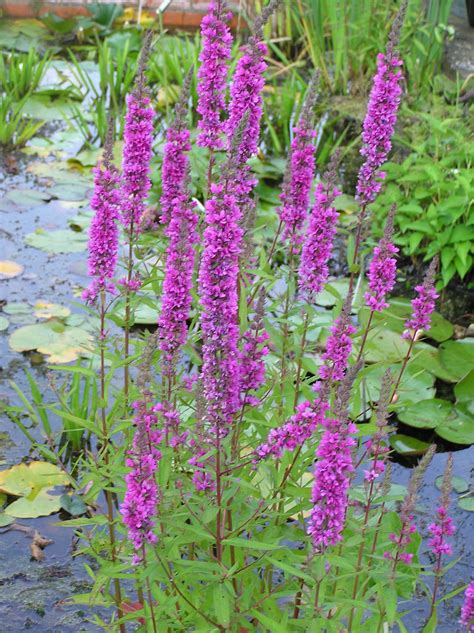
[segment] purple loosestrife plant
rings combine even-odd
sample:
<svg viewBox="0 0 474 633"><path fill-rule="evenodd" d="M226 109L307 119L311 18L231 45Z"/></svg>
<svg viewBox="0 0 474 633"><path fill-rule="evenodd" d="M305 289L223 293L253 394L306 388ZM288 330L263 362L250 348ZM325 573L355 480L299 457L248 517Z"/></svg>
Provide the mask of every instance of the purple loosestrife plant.
<svg viewBox="0 0 474 633"><path fill-rule="evenodd" d="M151 33L148 34L143 47L139 63L137 78L132 92L127 98L127 110L125 118L123 156L122 197L122 220L127 233L131 238L140 231L141 222L145 207L145 201L151 186L150 174L150 163L152 155L153 121L154 113L145 83L144 73L151 43Z"/></svg>
<svg viewBox="0 0 474 633"><path fill-rule="evenodd" d="M416 338L418 332L422 330L429 330L431 323L431 316L434 311L436 300L439 296L436 291L434 286L436 273L438 266L438 259L436 256L432 261L422 284L415 287L417 295L412 301L412 317L405 322L405 326L407 329L404 333L404 338L412 338L412 334L409 329L414 330L413 336Z"/></svg>
<svg viewBox="0 0 474 633"><path fill-rule="evenodd" d="M347 294L341 313L330 329L331 333L327 341L326 350L322 357L325 362L321 367L319 374L321 379L327 381L338 381L342 380L347 370L348 362L352 349L352 340L351 335L355 333L356 329L351 322L352 293Z"/></svg>
<svg viewBox="0 0 474 633"><path fill-rule="evenodd" d="M88 275L94 279L83 294L83 298L89 302L94 302L101 291L115 292L115 287L111 280L114 276L117 262L118 240L118 224L120 199L119 186L120 177L118 171L112 163L112 136L109 134L105 145L102 164L98 164L94 170L94 194L91 201L91 207L95 214L90 225L88 251Z"/></svg>
<svg viewBox="0 0 474 633"><path fill-rule="evenodd" d="M308 212L309 201L315 170L315 149L314 140L316 133L314 129L314 111L317 95L317 87L319 79L319 73L315 73L308 87L307 94L298 124L295 128L289 158L286 169L282 191L280 198L283 206L278 211L284 227L283 238L289 240L293 249L304 240L302 231Z"/></svg>
<svg viewBox="0 0 474 633"><path fill-rule="evenodd" d="M465 598L461 613L460 623L464 626L469 633L474 633L474 581L473 579L466 589L465 594Z"/></svg>
<svg viewBox="0 0 474 633"><path fill-rule="evenodd" d="M242 337L241 351L239 355L240 388L241 392L242 405L250 405L257 406L260 402L252 393L260 388L265 383L265 357L269 352L268 348L265 344L269 337L264 328L263 322L265 305L265 293L262 288L259 294L254 318L249 327Z"/></svg>
<svg viewBox="0 0 474 633"><path fill-rule="evenodd" d="M328 278L329 272L328 263L331 256L334 238L336 234L338 214L333 205L335 199L341 192L335 187L337 155L334 155L329 168L316 188L315 198L303 244L298 279L300 288L309 300L314 300L315 296L322 290Z"/></svg>
<svg viewBox="0 0 474 633"><path fill-rule="evenodd" d="M452 555L452 546L446 541L446 537L452 536L455 531L455 527L451 518L448 513L452 483L452 478L453 460L452 453L449 453L443 478L441 489L440 504L436 510L435 521L428 526L428 530L432 536L428 543L433 553L439 562L442 555Z"/></svg>
<svg viewBox="0 0 474 633"><path fill-rule="evenodd" d="M162 183L162 192L160 200L161 212L161 222L165 224L170 223L176 205L182 205L183 196L187 195L185 189L189 171L189 160L188 153L191 148L190 135L186 122L187 104L189 97L190 85L192 77L192 69L186 77L176 109L176 113L173 123L167 130L164 151L161 179Z"/></svg>
<svg viewBox="0 0 474 633"><path fill-rule="evenodd" d="M395 211L395 206L392 206L387 219L383 237L374 249L372 258L367 275L369 290L364 295L367 306L373 311L381 311L389 306L386 297L392 290L394 286L396 278L396 262L395 255L399 250L393 243L393 223Z"/></svg>
<svg viewBox="0 0 474 633"><path fill-rule="evenodd" d="M398 42L400 30L404 15L403 8L394 21L386 54L380 53L377 58L377 69L369 99L367 112L363 125L362 138L363 144L361 153L365 160L359 172L356 190L356 195L362 210L361 215L363 219L368 204L373 202L381 187L381 181L386 174L379 169L386 161L391 148L391 141L395 128L402 90L401 86L402 74L400 69L402 62L394 49Z"/></svg>
<svg viewBox="0 0 474 633"><path fill-rule="evenodd" d="M352 384L360 366L356 365L351 369L339 387L334 408L334 414L322 421L324 429L316 454L317 459L314 469L314 482L311 495L312 508L307 530L311 538L315 550L320 551L328 546L338 543L342 538L348 502L348 493L352 473L354 469L353 460L353 448L356 442L352 435L357 432L357 427L349 419L347 408Z"/></svg>
<svg viewBox="0 0 474 633"><path fill-rule="evenodd" d="M227 65L231 54L232 36L227 22L231 19L232 14L226 10L226 0L216 0L209 3L208 13L201 22L202 49L199 57L201 64L198 73L198 103L197 110L200 116L198 124L200 131L196 143L213 151L223 149L222 134L224 130L224 124L221 115L226 106L225 99L227 84Z"/></svg>

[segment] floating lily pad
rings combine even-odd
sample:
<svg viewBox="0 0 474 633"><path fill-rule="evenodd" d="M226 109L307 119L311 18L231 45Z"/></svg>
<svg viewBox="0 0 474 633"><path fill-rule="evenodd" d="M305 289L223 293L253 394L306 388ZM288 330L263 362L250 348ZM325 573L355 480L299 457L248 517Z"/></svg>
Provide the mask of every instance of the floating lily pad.
<svg viewBox="0 0 474 633"><path fill-rule="evenodd" d="M47 232L39 228L36 232L27 234L24 241L30 246L40 249L46 252L54 254L80 252L85 250L87 246L87 235L69 230L59 230Z"/></svg>
<svg viewBox="0 0 474 633"><path fill-rule="evenodd" d="M6 330L8 328L9 324L9 323L8 319L3 316L0 315L0 331Z"/></svg>
<svg viewBox="0 0 474 633"><path fill-rule="evenodd" d="M474 340L467 338L459 341L445 341L440 347L440 355L443 365L451 372L456 375L457 379L460 380L474 368Z"/></svg>
<svg viewBox="0 0 474 633"><path fill-rule="evenodd" d="M453 416L453 405L447 401L439 399L430 399L421 401L403 409L398 414L399 419L404 423L415 428L422 428L431 429L435 428L439 425L444 423Z"/></svg>
<svg viewBox="0 0 474 633"><path fill-rule="evenodd" d="M411 362L411 366L415 366L423 371L427 371L445 382L456 383L458 379L456 375L451 368L447 367L442 363L439 349L427 344L423 342L417 342Z"/></svg>
<svg viewBox="0 0 474 633"><path fill-rule="evenodd" d="M0 263L0 280L5 279L13 278L18 276L22 274L24 270L23 265L9 260L2 260Z"/></svg>
<svg viewBox="0 0 474 633"><path fill-rule="evenodd" d="M435 429L437 434L444 439L457 444L468 445L474 443L474 418L465 403L461 403L454 408L454 417L445 423L440 425Z"/></svg>
<svg viewBox="0 0 474 633"><path fill-rule="evenodd" d="M160 313L160 309L158 303L156 306L152 306L147 303L139 303L133 310L133 323L141 325L152 324L156 324ZM124 324L125 310L123 301L121 302L114 313L111 317L121 326Z"/></svg>
<svg viewBox="0 0 474 633"><path fill-rule="evenodd" d="M61 495L51 495L47 490L43 488L36 493L32 492L29 496L20 498L8 505L5 511L6 514L16 518L35 518L41 516L46 516L58 512L61 508Z"/></svg>
<svg viewBox="0 0 474 633"><path fill-rule="evenodd" d="M349 279L339 279L341 280L330 281L316 298L316 304L325 307L333 307L337 302L346 297L349 286Z"/></svg>
<svg viewBox="0 0 474 633"><path fill-rule="evenodd" d="M41 301L37 301L34 306L34 315L39 318L48 319L54 317L61 318L66 318L71 314L71 310L67 307L57 304Z"/></svg>
<svg viewBox="0 0 474 633"><path fill-rule="evenodd" d="M469 484L463 478L456 476L452 476L451 483L452 489L456 492L460 494L467 492L469 489ZM438 489L441 490L443 481L443 475L436 477L435 484Z"/></svg>
<svg viewBox="0 0 474 633"><path fill-rule="evenodd" d="M79 496L65 494L60 497L61 508L72 516L79 516L84 514L87 512L87 508L85 504Z"/></svg>
<svg viewBox="0 0 474 633"><path fill-rule="evenodd" d="M0 512L0 528L6 527L9 525L14 522L15 518L3 512Z"/></svg>
<svg viewBox="0 0 474 633"><path fill-rule="evenodd" d="M389 441L393 449L399 454L407 456L415 456L424 454L430 446L430 444L413 437L401 434L395 434L390 436Z"/></svg>
<svg viewBox="0 0 474 633"><path fill-rule="evenodd" d="M6 194L5 198L17 205L23 207L33 207L48 201L51 199L51 195L47 192L30 189L12 189Z"/></svg>
<svg viewBox="0 0 474 633"><path fill-rule="evenodd" d="M406 355L410 344L404 339L399 334L388 329L380 329L376 328L368 335L366 345L364 349L364 354L367 361L371 363L380 362L396 362L402 360Z"/></svg>
<svg viewBox="0 0 474 633"><path fill-rule="evenodd" d="M4 312L10 315L27 314L31 314L32 308L28 303L24 302L9 302L2 308Z"/></svg>
<svg viewBox="0 0 474 633"><path fill-rule="evenodd" d="M69 479L67 475L55 465L48 462L36 461L27 465L23 463L14 466L6 470L0 471L0 491L12 496L22 497L28 496L32 493L37 493L42 489L50 489L56 486L65 485L69 484Z"/></svg>
<svg viewBox="0 0 474 633"><path fill-rule="evenodd" d="M47 361L54 364L66 363L75 360L80 356L90 351L92 340L91 334L85 330L77 327L69 327L57 320L51 318L48 322L21 327L12 334L9 341L11 349L18 352L35 350L48 356Z"/></svg>
<svg viewBox="0 0 474 633"><path fill-rule="evenodd" d="M81 201L86 197L88 188L89 187L85 188L81 183L77 184L73 182L60 184L54 186L50 189L50 193L55 197L61 200L72 201Z"/></svg>
<svg viewBox="0 0 474 633"><path fill-rule="evenodd" d="M471 402L474 398L474 368L455 386L454 391L456 398L458 402Z"/></svg>
<svg viewBox="0 0 474 633"><path fill-rule="evenodd" d="M470 512L474 512L474 495L470 495L472 496L467 496L459 499L458 502L458 506L462 509Z"/></svg>
<svg viewBox="0 0 474 633"><path fill-rule="evenodd" d="M89 228L92 219L94 215L94 212L90 210L82 210L72 218L69 219L68 222L71 229L77 232L84 231Z"/></svg>

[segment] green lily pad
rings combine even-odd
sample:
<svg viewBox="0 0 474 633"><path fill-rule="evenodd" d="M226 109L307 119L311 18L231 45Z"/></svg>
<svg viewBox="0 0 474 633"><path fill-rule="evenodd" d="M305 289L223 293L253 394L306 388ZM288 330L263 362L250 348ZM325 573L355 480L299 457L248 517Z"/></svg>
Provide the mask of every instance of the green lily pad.
<svg viewBox="0 0 474 633"><path fill-rule="evenodd" d="M67 363L77 359L81 355L90 351L93 338L90 333L83 329L76 327L69 327L57 320L51 319L46 322L22 327L15 331L10 337L9 343L12 350L19 352L35 350L48 356L47 361L53 364Z"/></svg>
<svg viewBox="0 0 474 633"><path fill-rule="evenodd" d="M55 465L48 462L36 461L27 465L23 463L14 466L6 470L0 471L0 491L12 496L22 497L37 493L42 489L49 489L57 486L69 484L69 478L62 470Z"/></svg>
<svg viewBox="0 0 474 633"><path fill-rule="evenodd" d="M1 309L6 313L10 315L27 314L31 314L32 308L29 303L21 302L9 302Z"/></svg>
<svg viewBox="0 0 474 633"><path fill-rule="evenodd" d="M87 235L69 230L59 230L47 232L39 228L36 232L26 234L25 241L28 245L53 254L80 252L86 250L87 246Z"/></svg>
<svg viewBox="0 0 474 633"><path fill-rule="evenodd" d="M469 445L474 443L474 417L469 410L465 403L463 403L456 406L454 410L455 417L451 419L447 422L438 426L435 430L438 435L449 442L465 445Z"/></svg>
<svg viewBox="0 0 474 633"><path fill-rule="evenodd" d="M160 310L158 303L156 301L156 305L149 305L149 303L139 303L133 310L133 323L141 325L152 324L156 324L159 317ZM123 326L125 314L124 302L120 302L116 309L111 317L118 325ZM152 302L148 298L147 301Z"/></svg>
<svg viewBox="0 0 474 633"><path fill-rule="evenodd" d="M453 490L460 494L467 492L469 489L469 483L462 478L458 476L453 476L451 480L451 485ZM443 475L436 477L435 484L438 489L441 490L443 481Z"/></svg>
<svg viewBox="0 0 474 633"><path fill-rule="evenodd" d="M9 323L8 319L0 315L0 331L6 330L8 328L9 324Z"/></svg>
<svg viewBox="0 0 474 633"><path fill-rule="evenodd" d="M3 512L0 512L0 528L6 527L12 523L14 522L15 518Z"/></svg>
<svg viewBox="0 0 474 633"><path fill-rule="evenodd" d="M12 189L6 194L5 198L17 205L23 207L33 207L44 203L51 199L51 195L47 192L29 189Z"/></svg>
<svg viewBox="0 0 474 633"><path fill-rule="evenodd" d="M397 362L403 359L406 355L409 348L409 344L407 340L403 339L401 335L388 329L382 329L376 328L368 335L366 344L364 350L364 356L369 363L384 362Z"/></svg>
<svg viewBox="0 0 474 633"><path fill-rule="evenodd" d="M77 102L63 95L55 97L47 94L33 94L28 99L23 109L23 113L27 116L45 121L66 120L70 118L74 115Z"/></svg>
<svg viewBox="0 0 474 633"><path fill-rule="evenodd" d="M61 509L65 510L69 514L72 516L81 516L87 512L87 508L85 504L79 496L73 495L63 494L60 498Z"/></svg>
<svg viewBox="0 0 474 633"><path fill-rule="evenodd" d="M471 402L474 398L474 368L454 387L454 391L456 398L458 402Z"/></svg>
<svg viewBox="0 0 474 633"><path fill-rule="evenodd" d="M316 298L316 304L325 307L331 307L346 297L349 286L349 279L340 279L329 282Z"/></svg>
<svg viewBox="0 0 474 633"><path fill-rule="evenodd" d="M26 497L21 497L6 507L5 513L15 518L35 518L41 516L46 516L58 512L61 508L60 495L50 495L46 489L41 489L37 494Z"/></svg>
<svg viewBox="0 0 474 633"><path fill-rule="evenodd" d="M445 422L453 416L453 405L447 401L439 399L430 399L421 401L403 409L398 412L398 417L403 423L416 428L421 428L432 429Z"/></svg>
<svg viewBox="0 0 474 633"><path fill-rule="evenodd" d="M88 188L86 188L81 184L77 184L73 182L71 183L67 183L59 184L54 186L50 189L50 193L55 197L61 200L72 201L82 201L86 197Z"/></svg>
<svg viewBox="0 0 474 633"><path fill-rule="evenodd" d="M41 301L37 301L34 306L34 315L38 318L42 318L47 319L55 317L58 318L64 318L68 317L71 313L71 311L68 307L57 304Z"/></svg>
<svg viewBox="0 0 474 633"><path fill-rule="evenodd" d="M393 449L399 454L407 456L415 456L424 454L430 446L430 444L413 437L400 434L395 434L390 436L389 441Z"/></svg>
<svg viewBox="0 0 474 633"><path fill-rule="evenodd" d="M441 361L446 368L455 375L459 381L474 368L474 340L467 338L459 341L447 341L441 344L440 349L440 353Z"/></svg>
<svg viewBox="0 0 474 633"><path fill-rule="evenodd" d="M474 495L470 495L472 496L467 496L459 499L458 502L458 506L462 509L470 512L474 512Z"/></svg>
<svg viewBox="0 0 474 633"><path fill-rule="evenodd" d="M438 378L445 382L456 383L458 379L453 371L442 363L439 349L427 344L424 342L418 342L415 347L413 357L410 364L417 367L421 370L429 372Z"/></svg>

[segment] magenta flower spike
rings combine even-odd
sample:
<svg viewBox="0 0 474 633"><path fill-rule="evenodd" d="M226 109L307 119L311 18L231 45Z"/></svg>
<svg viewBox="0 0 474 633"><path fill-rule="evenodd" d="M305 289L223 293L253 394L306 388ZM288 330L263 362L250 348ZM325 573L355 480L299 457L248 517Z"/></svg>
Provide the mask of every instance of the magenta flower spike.
<svg viewBox="0 0 474 633"><path fill-rule="evenodd" d="M316 188L315 198L303 244L298 279L300 288L308 300L312 300L323 288L329 276L328 264L332 251L337 228L338 213L334 206L334 201L341 193L335 186L337 156L334 156L328 170Z"/></svg>
<svg viewBox="0 0 474 633"><path fill-rule="evenodd" d="M395 210L395 206L393 206L388 216L383 238L374 249L372 258L367 275L369 291L365 293L364 297L367 305L372 311L381 311L388 307L388 303L385 298L392 290L395 284L396 276L396 260L395 256L399 250L393 243L392 239L393 233L393 221Z"/></svg>
<svg viewBox="0 0 474 633"><path fill-rule="evenodd" d="M167 130L164 151L161 177L162 183L162 192L160 200L161 212L161 222L166 225L170 223L175 205L182 205L183 197L189 170L189 158L188 153L191 149L190 134L186 123L187 103L189 98L190 84L192 76L191 70L184 81L179 101L176 107L176 115L172 124Z"/></svg>
<svg viewBox="0 0 474 633"><path fill-rule="evenodd" d="M456 529L451 518L448 513L452 483L453 455L449 453L441 487L440 504L436 510L435 521L428 526L428 530L432 536L428 544L438 561L437 567L439 572L441 566L441 555L452 555L452 548L450 543L446 539L454 534Z"/></svg>
<svg viewBox="0 0 474 633"><path fill-rule="evenodd" d="M225 0L216 0L209 3L208 13L203 19L201 23L202 49L199 57L201 64L198 74L198 103L197 110L200 115L198 126L201 131L198 136L197 141L198 145L208 148L213 151L223 149L222 135L224 131L224 124L221 115L226 106L225 99L227 83L227 63L231 56L232 36L227 22L231 19L233 13L227 12Z"/></svg>
<svg viewBox="0 0 474 633"><path fill-rule="evenodd" d="M315 149L314 140L316 133L313 126L314 110L317 95L316 91L319 74L316 73L309 84L305 101L298 124L294 130L294 135L291 145L290 155L286 170L282 192L280 196L283 205L279 210L279 215L284 227L283 238L289 240L293 248L303 241L302 230L308 213L309 201L315 169Z"/></svg>
<svg viewBox="0 0 474 633"><path fill-rule="evenodd" d="M436 273L438 265L438 259L436 256L432 261L429 267L426 275L423 284L415 286L415 290L417 295L412 301L412 317L405 322L405 327L408 329L403 333L404 338L413 338L410 329L415 331L415 337L417 332L422 330L427 331L431 325L431 317L435 308L436 300L439 296L436 291L434 286Z"/></svg>
<svg viewBox="0 0 474 633"><path fill-rule="evenodd" d="M465 594L465 598L461 613L460 623L464 626L469 633L474 633L474 581L473 579L466 589Z"/></svg>
<svg viewBox="0 0 474 633"><path fill-rule="evenodd" d="M141 551L145 543L155 544L157 539L153 531L159 498L159 492L156 480L156 473L161 454L157 446L162 441L162 432L157 428L158 419L156 414L160 407L148 407L146 400L134 402L132 406L135 411L134 423L136 427L132 448L129 452L125 463L132 470L125 476L126 486L126 491L121 510L124 523L128 530L128 537L135 549L134 564L138 564L142 560Z"/></svg>
<svg viewBox="0 0 474 633"><path fill-rule="evenodd" d="M348 362L352 349L352 342L351 335L355 333L356 329L352 324L350 320L352 301L352 293L348 293L341 313L330 329L331 333L327 341L326 350L322 357L324 362L320 369L319 374L322 381L339 381L343 379L346 373L348 366Z"/></svg>
<svg viewBox="0 0 474 633"><path fill-rule="evenodd" d="M88 251L88 275L94 279L83 294L83 298L89 302L94 302L101 291L115 292L115 287L111 280L115 273L117 261L118 241L118 230L117 221L119 217L120 194L118 189L120 180L119 172L112 163L112 140L109 136L104 149L103 163L97 165L94 170L94 193L91 203L91 207L95 214L90 225Z"/></svg>
<svg viewBox="0 0 474 633"><path fill-rule="evenodd" d="M154 113L145 84L144 71L151 43L151 33L145 41L140 59L137 79L132 92L127 98L127 110L125 118L123 156L122 197L122 219L126 232L130 235L135 234L140 231L140 226L145 207L145 201L151 186L150 174L150 163L152 155L153 121Z"/></svg>
<svg viewBox="0 0 474 633"><path fill-rule="evenodd" d="M403 9L395 19L390 36L386 54L379 53L377 60L377 70L373 80L373 86L370 94L366 116L363 125L362 137L363 145L360 153L366 159L359 172L356 190L356 197L361 206L363 215L368 204L373 202L381 187L381 182L386 174L379 169L386 161L392 145L391 141L395 128L402 90L401 86L402 74L400 69L402 62L394 49L398 42L400 29L404 14Z"/></svg>

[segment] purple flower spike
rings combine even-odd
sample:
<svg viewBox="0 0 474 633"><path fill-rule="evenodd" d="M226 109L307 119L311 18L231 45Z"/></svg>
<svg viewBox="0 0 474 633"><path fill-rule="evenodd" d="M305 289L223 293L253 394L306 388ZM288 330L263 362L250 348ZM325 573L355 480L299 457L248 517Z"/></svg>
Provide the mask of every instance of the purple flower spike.
<svg viewBox="0 0 474 633"><path fill-rule="evenodd" d="M386 300L386 296L390 293L394 286L396 278L396 259L394 257L399 250L392 242L393 229L393 221L395 210L395 206L393 206L389 214L383 237L374 249L373 256L368 272L368 281L369 291L364 295L367 306L373 311L381 311L389 306Z"/></svg>
<svg viewBox="0 0 474 633"><path fill-rule="evenodd" d="M145 400L132 404L136 412L134 419L136 428L132 448L129 452L125 464L132 469L125 477L127 489L121 509L124 523L128 529L128 536L134 547L135 551L134 564L138 564L141 560L141 547L146 543L155 544L157 539L153 531L159 498L159 493L156 481L156 473L161 454L157 447L162 439L162 433L157 428L158 421L156 412L162 409L158 406L148 408Z"/></svg>
<svg viewBox="0 0 474 633"><path fill-rule="evenodd" d="M314 109L317 95L316 90L320 74L315 74L308 88L307 95L298 124L294 131L294 137L292 142L290 155L286 170L282 192L280 198L283 203L279 213L284 226L283 239L289 239L293 247L299 244L303 241L302 229L307 215L312 184L314 176L315 162L315 150L314 139L316 134L313 127Z"/></svg>
<svg viewBox="0 0 474 633"><path fill-rule="evenodd" d="M416 331L415 333L421 330L428 331L431 325L431 316L434 311L436 300L439 296L434 287L435 277L438 265L438 259L436 256L431 263L425 278L422 284L415 287L417 295L412 301L412 314L410 319L405 322L405 327ZM409 329L403 333L404 338L411 338L412 335Z"/></svg>
<svg viewBox="0 0 474 633"><path fill-rule="evenodd" d="M336 234L338 214L333 205L335 199L341 193L335 186L337 156L334 156L328 170L316 188L315 199L302 249L301 261L299 271L299 286L310 301L323 289L328 278L329 272L328 264L332 251L334 238Z"/></svg>
<svg viewBox="0 0 474 633"><path fill-rule="evenodd" d="M386 54L379 53L377 60L377 70L374 78L366 115L363 125L362 139L363 143L361 153L365 161L359 172L356 195L364 213L365 209L375 198L381 187L381 181L386 174L378 170L387 159L392 145L391 141L395 128L402 90L401 86L402 74L400 69L402 62L394 50L399 38L399 32L404 15L403 9L395 19L390 36Z"/></svg>
<svg viewBox="0 0 474 633"><path fill-rule="evenodd" d="M115 288L111 281L115 273L117 261L118 239L118 230L117 221L119 217L120 194L118 188L120 179L118 171L112 163L112 138L108 137L104 151L103 164L97 166L94 170L94 193L91 203L91 207L95 213L89 231L89 242L88 273L93 280L88 289L84 291L83 298L90 302L94 302L101 291L106 290L114 292Z"/></svg>
<svg viewBox="0 0 474 633"><path fill-rule="evenodd" d="M452 548L445 538L452 536L455 532L455 527L451 518L448 514L452 484L453 456L449 453L441 487L440 504L436 511L435 521L427 527L432 536L428 543L433 553L438 559L438 563L437 567L439 571L441 567L441 555L452 555Z"/></svg>
<svg viewBox="0 0 474 633"><path fill-rule="evenodd" d="M232 36L227 23L233 15L226 11L225 0L216 0L209 4L208 13L201 22L202 48L200 56L201 66L198 73L198 103L197 110L201 117L198 124L200 131L197 140L198 145L214 150L219 150L223 148L222 135L224 128L224 124L221 120L221 113L225 106L226 83L227 77L227 62L231 54Z"/></svg>
<svg viewBox="0 0 474 633"><path fill-rule="evenodd" d="M465 600L462 608L460 622L470 633L474 633L474 581L473 579L466 589L465 594Z"/></svg>
<svg viewBox="0 0 474 633"><path fill-rule="evenodd" d="M351 335L355 333L356 329L350 322L350 317L352 302L352 295L350 292L345 301L341 314L336 320L331 328L331 332L326 345L326 350L322 357L325 362L321 367L319 374L321 379L325 381L339 381L343 379L346 373L348 365L348 360L352 350L352 342Z"/></svg>
<svg viewBox="0 0 474 633"><path fill-rule="evenodd" d="M125 118L123 158L122 207L122 217L125 229L129 235L139 233L142 216L145 209L145 203L151 184L149 175L152 152L153 122L154 112L145 87L144 69L148 56L151 43L151 35L148 35L143 48L139 64L138 77L132 92L127 98L127 112Z"/></svg>
<svg viewBox="0 0 474 633"><path fill-rule="evenodd" d="M162 194L160 199L161 211L161 222L168 225L173 215L173 210L176 204L181 205L185 186L189 170L189 158L187 152L191 150L190 135L186 122L187 106L192 75L191 70L184 81L179 101L176 107L176 115L172 124L167 130L162 167Z"/></svg>

